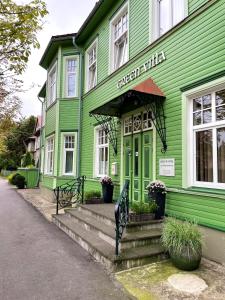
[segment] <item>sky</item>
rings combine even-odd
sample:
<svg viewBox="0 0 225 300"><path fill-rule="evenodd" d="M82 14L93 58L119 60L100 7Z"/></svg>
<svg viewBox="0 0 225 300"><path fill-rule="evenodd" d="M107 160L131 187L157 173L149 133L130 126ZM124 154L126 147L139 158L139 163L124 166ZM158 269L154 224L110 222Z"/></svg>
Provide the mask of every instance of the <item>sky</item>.
<svg viewBox="0 0 225 300"><path fill-rule="evenodd" d="M41 115L41 104L37 97L37 95L44 83L47 77L46 70L39 66L39 62L49 41L51 36L70 33L77 32L94 6L97 0L82 0L84 1L76 0L46 0L47 6L49 13L45 18L45 22L43 30L38 35L38 39L41 46L40 49L33 49L25 73L21 76L24 83L23 92L19 94L19 96L23 104L21 112L23 116L37 115ZM17 3L26 3L30 1L24 1L16 0Z"/></svg>

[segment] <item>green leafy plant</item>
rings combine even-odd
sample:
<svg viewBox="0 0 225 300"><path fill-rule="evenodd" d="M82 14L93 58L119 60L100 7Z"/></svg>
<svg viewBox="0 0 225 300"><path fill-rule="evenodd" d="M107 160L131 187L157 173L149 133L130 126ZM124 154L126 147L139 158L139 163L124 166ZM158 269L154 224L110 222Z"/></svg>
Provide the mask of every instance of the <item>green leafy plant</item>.
<svg viewBox="0 0 225 300"><path fill-rule="evenodd" d="M13 185L17 184L15 182L17 176L21 174L15 173L10 174L7 178L9 183Z"/></svg>
<svg viewBox="0 0 225 300"><path fill-rule="evenodd" d="M19 174L15 177L15 185L20 189L24 189L26 184L25 177Z"/></svg>
<svg viewBox="0 0 225 300"><path fill-rule="evenodd" d="M101 198L101 193L100 191L90 190L92 191L85 192L85 197L84 195L85 200L89 200L93 198Z"/></svg>
<svg viewBox="0 0 225 300"><path fill-rule="evenodd" d="M161 236L163 246L168 250L171 255L185 257L190 260L193 258L201 256L202 250L202 236L198 229L197 225L193 222L186 221L182 222L174 218L168 218L165 223L163 227L162 238Z"/></svg>
<svg viewBox="0 0 225 300"><path fill-rule="evenodd" d="M149 213L153 213L157 210L157 206L155 202L156 201L151 201L147 203L146 202L138 201L133 201L131 205L131 208L132 212L136 213L137 214Z"/></svg>
<svg viewBox="0 0 225 300"><path fill-rule="evenodd" d="M33 160L32 156L30 152L25 152L27 153L23 156L22 161L22 167L26 167L32 165L32 160Z"/></svg>

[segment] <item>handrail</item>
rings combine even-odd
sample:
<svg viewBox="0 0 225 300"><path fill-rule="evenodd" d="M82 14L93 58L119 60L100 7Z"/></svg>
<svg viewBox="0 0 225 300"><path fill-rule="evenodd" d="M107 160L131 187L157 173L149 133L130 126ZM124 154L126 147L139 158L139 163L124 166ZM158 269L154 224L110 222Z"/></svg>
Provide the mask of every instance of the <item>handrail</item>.
<svg viewBox="0 0 225 300"><path fill-rule="evenodd" d="M57 215L60 208L64 208L76 203L83 203L84 197L84 182L86 178L86 176L80 176L63 184L59 186L54 189L54 193L56 198L56 213Z"/></svg>
<svg viewBox="0 0 225 300"><path fill-rule="evenodd" d="M122 191L118 200L115 206L115 215L116 229L115 227L116 235L116 245L115 254L118 255L119 255L119 244L121 240L123 233L124 229L126 226L128 222L129 218L129 180L126 180Z"/></svg>

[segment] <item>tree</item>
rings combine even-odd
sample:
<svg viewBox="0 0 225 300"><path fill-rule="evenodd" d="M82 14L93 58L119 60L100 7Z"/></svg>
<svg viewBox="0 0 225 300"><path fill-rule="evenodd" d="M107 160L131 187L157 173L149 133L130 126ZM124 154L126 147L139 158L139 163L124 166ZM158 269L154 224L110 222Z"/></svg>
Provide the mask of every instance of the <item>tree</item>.
<svg viewBox="0 0 225 300"><path fill-rule="evenodd" d="M34 0L27 4L19 5L11 0L0 0L0 73L1 77L7 77L12 74L21 74L25 70L28 59L31 52L31 47L36 48L40 47L37 37L37 33L42 29L43 23L43 17L48 13L47 11L45 2L40 0Z"/></svg>

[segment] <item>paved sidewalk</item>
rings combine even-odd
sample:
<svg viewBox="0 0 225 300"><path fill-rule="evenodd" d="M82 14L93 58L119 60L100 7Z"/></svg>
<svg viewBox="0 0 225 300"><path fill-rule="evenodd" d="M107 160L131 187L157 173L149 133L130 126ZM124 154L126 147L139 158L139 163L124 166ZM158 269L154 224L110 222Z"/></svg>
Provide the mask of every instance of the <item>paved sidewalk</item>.
<svg viewBox="0 0 225 300"><path fill-rule="evenodd" d="M16 190L24 199L25 200L32 204L47 220L51 222L52 220L52 214L55 214L56 212L56 204L48 201L42 197L39 189L38 188L36 189L16 189ZM65 211L61 210L62 211L58 213L62 213Z"/></svg>
<svg viewBox="0 0 225 300"><path fill-rule="evenodd" d="M25 201L21 197L5 180L0 179L0 239L1 243L0 250L0 299L3 300L125 300L132 299L128 295L123 293L108 275L100 264L96 263L87 252L74 242L53 224L47 221ZM37 201L37 204L44 206L44 204Z"/></svg>

